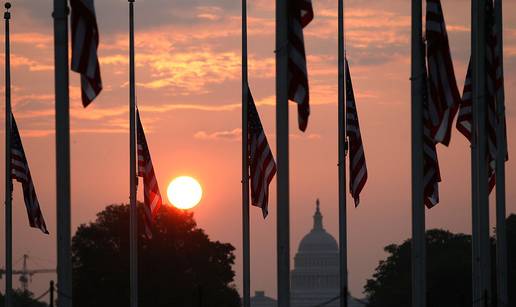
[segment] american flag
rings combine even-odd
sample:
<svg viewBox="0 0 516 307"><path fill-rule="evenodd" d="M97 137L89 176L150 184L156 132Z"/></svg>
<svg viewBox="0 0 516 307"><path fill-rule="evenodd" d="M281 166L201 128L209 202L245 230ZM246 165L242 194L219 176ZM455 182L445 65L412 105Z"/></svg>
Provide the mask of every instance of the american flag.
<svg viewBox="0 0 516 307"><path fill-rule="evenodd" d="M428 100L429 98L428 110L431 121L431 134L433 139L438 143L442 143L448 147L451 136L451 130L455 116L458 110L461 100L456 81L443 12L440 0L427 0L426 23L427 56L428 68Z"/></svg>
<svg viewBox="0 0 516 307"><path fill-rule="evenodd" d="M97 51L99 43L99 34L93 0L70 0L71 8L72 49L72 60L71 67L73 71L81 74L81 90L82 100L84 107L88 106L99 94L102 89L102 83L101 79L100 68Z"/></svg>
<svg viewBox="0 0 516 307"><path fill-rule="evenodd" d="M423 183L424 203L427 208L431 208L439 203L439 194L438 185L441 180L440 171L436 147L437 143L432 136L432 127L433 127L430 114L430 108L429 91L430 85L427 76L427 68L425 63L424 72L423 115ZM424 48L422 48L422 49L424 53Z"/></svg>
<svg viewBox="0 0 516 307"><path fill-rule="evenodd" d="M501 74L501 63L500 58L497 52L497 36L494 25L494 20L493 1L488 1L486 9L487 44L486 53L486 70L487 74L486 83L487 95L486 99L487 107L487 132L488 150L486 159L488 163L489 193L494 188L496 181L496 176L495 172L497 147L496 128L499 122L497 117L496 98L498 91L503 90L503 77ZM459 131L471 142L472 138L472 106L472 69L470 60L464 86L463 95L456 126Z"/></svg>
<svg viewBox="0 0 516 307"><path fill-rule="evenodd" d="M143 178L144 188L145 225L145 230L147 237L152 238L151 226L154 222L159 210L162 205L162 198L159 189L154 170L148 146L140 118L139 112L137 109L137 129L138 175Z"/></svg>
<svg viewBox="0 0 516 307"><path fill-rule="evenodd" d="M307 67L303 32L303 28L309 24L313 18L313 10L311 0L289 0L289 18L288 41L288 99L295 101L298 105L298 123L300 131L305 131L308 124L308 118L310 113L309 100L309 91Z"/></svg>
<svg viewBox="0 0 516 307"><path fill-rule="evenodd" d="M25 154L22 143L14 116L11 116L11 178L16 180L22 184L23 193L30 226L35 228L39 228L43 233L47 234L49 233L46 226L36 194L29 167Z"/></svg>
<svg viewBox="0 0 516 307"><path fill-rule="evenodd" d="M268 214L268 205L269 185L276 173L276 165L262 125L252 96L249 88L247 88L248 94L248 134L249 160L251 188L251 201L252 205L262 208L264 219Z"/></svg>
<svg viewBox="0 0 516 307"><path fill-rule="evenodd" d="M353 198L354 198L355 206L358 206L360 201L359 195L366 183L368 174L367 175L367 170L364 149L360 129L358 116L350 72L348 63L346 58L346 123L347 127L346 134L349 140L349 155L350 191Z"/></svg>

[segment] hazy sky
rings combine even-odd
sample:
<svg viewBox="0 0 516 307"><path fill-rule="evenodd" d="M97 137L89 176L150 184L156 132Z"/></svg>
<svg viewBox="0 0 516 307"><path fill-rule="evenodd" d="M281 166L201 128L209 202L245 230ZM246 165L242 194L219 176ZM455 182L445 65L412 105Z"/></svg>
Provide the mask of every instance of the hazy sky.
<svg viewBox="0 0 516 307"><path fill-rule="evenodd" d="M161 190L165 194L167 184L177 175L190 175L199 179L204 188L204 199L194 211L199 225L214 239L232 243L236 248L236 287L241 290L241 178L240 0L137 0L136 5L137 99ZM410 236L410 23L410 1L396 0L346 0L346 39L370 178L362 193L360 208L348 208L350 285L352 294L360 297L366 279L371 277L379 260L386 256L382 247L394 242L399 243ZM128 163L128 4L122 0L96 1L101 40L99 49L104 89L100 97L86 110L81 107L78 75L71 73L72 229L93 219L108 204L127 202L129 194ZM32 268L55 267L56 241L53 53L52 4L50 0L14 0L12 12L12 60L13 106L38 195L51 235L47 237L28 226L20 185L15 182L14 199L14 263L27 252L33 259ZM295 105L291 103L291 256L295 255L300 239L311 229L316 197L320 199L326 229L336 236L338 227L337 178L337 1L313 0L315 19L305 30L312 108L308 130L304 135L297 130ZM274 1L256 0L249 3L249 79L262 121L275 153ZM440 186L441 204L427 212L427 226L471 233L469 146L462 135L454 131L450 148L438 147L443 182ZM269 219L263 221L260 209L251 210L252 290L265 290L268 295L276 296L276 198L276 188L272 184ZM470 0L443 1L458 85L461 92L470 51ZM516 22L514 1L504 1L506 97L510 155L516 147L516 105ZM511 160L507 165L507 212L516 212L516 164ZM50 275L34 275L31 289L37 295L45 291ZM4 238L4 227L0 227L0 236ZM3 244L0 259L4 263Z"/></svg>

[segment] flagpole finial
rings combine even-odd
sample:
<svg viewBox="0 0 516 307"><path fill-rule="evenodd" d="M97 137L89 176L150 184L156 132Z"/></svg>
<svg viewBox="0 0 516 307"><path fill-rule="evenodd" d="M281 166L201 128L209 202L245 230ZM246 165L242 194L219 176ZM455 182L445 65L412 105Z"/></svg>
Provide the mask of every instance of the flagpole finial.
<svg viewBox="0 0 516 307"><path fill-rule="evenodd" d="M4 14L4 19L9 20L11 16L9 10L11 8L11 4L10 2L6 2L4 5L4 6L6 10L6 12Z"/></svg>

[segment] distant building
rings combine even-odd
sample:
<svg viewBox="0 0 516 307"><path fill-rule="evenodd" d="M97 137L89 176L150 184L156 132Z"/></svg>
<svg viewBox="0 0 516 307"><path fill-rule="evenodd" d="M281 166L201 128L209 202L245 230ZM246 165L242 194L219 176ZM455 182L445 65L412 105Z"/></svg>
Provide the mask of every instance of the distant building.
<svg viewBox="0 0 516 307"><path fill-rule="evenodd" d="M328 302L335 298L339 295L339 251L337 242L332 235L327 232L323 226L323 217L320 210L320 203L317 199L315 213L313 217L313 228L301 241L296 255L294 261L294 268L291 274L291 307L313 307L323 303ZM350 297L348 304L349 307L359 307L364 306ZM339 307L339 298L324 306L333 307Z"/></svg>
<svg viewBox="0 0 516 307"><path fill-rule="evenodd" d="M339 294L339 251L337 242L332 235L327 232L323 226L323 217L320 210L320 203L317 199L315 215L313 217L313 228L301 241L296 255L294 261L294 268L291 273L291 307L314 307L336 298ZM265 296L264 291L257 291L254 297L251 298L251 307L277 307L277 300ZM361 307L365 306L350 296L348 302L348 307ZM323 306L327 307L338 307L340 301L337 299Z"/></svg>
<svg viewBox="0 0 516 307"><path fill-rule="evenodd" d="M266 296L264 291L256 291L254 297L251 297L251 307L277 307L277 302L276 300Z"/></svg>

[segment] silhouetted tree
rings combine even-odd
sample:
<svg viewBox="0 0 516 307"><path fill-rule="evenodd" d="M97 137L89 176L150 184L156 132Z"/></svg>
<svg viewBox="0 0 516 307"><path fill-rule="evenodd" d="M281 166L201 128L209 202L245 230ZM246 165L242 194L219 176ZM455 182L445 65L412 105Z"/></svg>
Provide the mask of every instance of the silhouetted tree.
<svg viewBox="0 0 516 307"><path fill-rule="evenodd" d="M17 289L19 290L14 290L13 297L13 307L45 307L49 306L46 303L34 300L34 294L28 291L24 291ZM3 294L0 294L0 307L4 307L5 305L5 298Z"/></svg>
<svg viewBox="0 0 516 307"><path fill-rule="evenodd" d="M139 205L138 257L139 305L144 307L173 306L181 307L209 306L240 306L240 298L232 283L235 275L231 267L234 263L234 247L229 244L211 241L202 229L197 228L193 215L167 206L162 207L153 231L153 239L148 239L144 236L143 207ZM127 307L129 303L129 205L111 205L98 214L95 222L79 227L72 241L73 265L73 285L74 307Z"/></svg>
<svg viewBox="0 0 516 307"><path fill-rule="evenodd" d="M444 307L471 306L471 237L463 234L455 234L442 230L430 230L426 232L427 246L427 288L429 301L428 306L440 306ZM391 244L384 249L390 254L386 260L381 261L374 274L372 279L367 280L365 291L369 302L368 306L372 307L411 306L411 241L407 240L401 245Z"/></svg>
<svg viewBox="0 0 516 307"><path fill-rule="evenodd" d="M471 269L471 236L462 234L455 234L442 230L430 230L426 232L427 247L427 307L454 307L471 306ZM369 302L368 307L378 307L411 306L411 240L406 240L402 245L391 244L384 249L389 255L386 260L382 260L376 269L372 279L367 280L364 290ZM509 306L516 306L516 292L511 290L516 288L516 215L511 215L507 220L507 228L509 276ZM496 294L496 265L495 242L492 238L492 265L493 299Z"/></svg>

